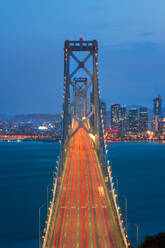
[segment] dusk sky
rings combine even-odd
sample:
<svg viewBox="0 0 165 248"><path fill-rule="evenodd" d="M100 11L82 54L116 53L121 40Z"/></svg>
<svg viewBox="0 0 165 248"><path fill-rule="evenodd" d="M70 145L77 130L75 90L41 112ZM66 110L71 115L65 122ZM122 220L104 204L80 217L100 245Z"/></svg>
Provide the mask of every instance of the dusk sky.
<svg viewBox="0 0 165 248"><path fill-rule="evenodd" d="M152 108L152 100L159 92L165 104L165 0L117 0L113 1L109 0L96 1L54 0L2 0L0 10L0 83L1 87L0 106L0 113L5 114L40 113L59 113L62 108L63 76L63 54L64 40L78 40L81 34L85 40L92 40L97 39L99 43L99 83L101 91L101 97L106 100L109 108L111 103L118 102L122 104L140 104Z"/></svg>

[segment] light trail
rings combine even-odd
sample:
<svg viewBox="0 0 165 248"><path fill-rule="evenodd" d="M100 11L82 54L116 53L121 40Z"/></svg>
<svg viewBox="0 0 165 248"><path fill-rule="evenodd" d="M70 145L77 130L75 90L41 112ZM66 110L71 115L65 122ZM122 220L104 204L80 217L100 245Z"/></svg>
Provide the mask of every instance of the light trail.
<svg viewBox="0 0 165 248"><path fill-rule="evenodd" d="M71 247L82 248L105 248L103 247L112 248L124 248L123 241L114 216L113 209L104 180L103 173L96 154L94 148L92 141L88 133L83 128L79 128L77 132L72 137L68 146L69 151L68 152L67 158L65 163L61 180L61 184L58 195L54 224L55 222L51 245L47 246L50 248L63 247L67 248Z"/></svg>
<svg viewBox="0 0 165 248"><path fill-rule="evenodd" d="M96 233L95 229L94 214L93 208L94 206L94 202L92 198L92 192L94 192L94 188L92 184L91 183L90 176L89 167L88 162L89 164L89 159L87 155L87 162L86 166L88 175L88 181L90 184L92 191L91 189L89 193L90 193L91 209L92 219L92 223L93 239L94 247L96 247ZM84 144L85 146L85 143Z"/></svg>
<svg viewBox="0 0 165 248"><path fill-rule="evenodd" d="M84 192L82 183L83 179L83 164L81 150L81 142L80 144L80 159L81 175L81 180L80 184L81 192L81 198L80 207L81 205L80 210L81 211L80 218L80 229L81 227L80 234L80 247L84 247L85 234L84 231L84 220L85 216L84 212L85 213L84 209L85 205L84 207L85 204L84 199Z"/></svg>
<svg viewBox="0 0 165 248"><path fill-rule="evenodd" d="M100 196L100 194L98 194L98 191L99 187L102 187L102 185L101 181L97 180L96 173L96 167L98 171L97 164L95 167L94 164L94 156L91 155L92 154L91 152L93 149L92 145L89 139L88 142L85 144L90 148L86 150L90 153L90 162L92 168L93 166L93 171L95 183L94 188L95 188L94 192L95 192L94 196L96 203L99 215L98 213L99 220L96 222L101 224L101 231L100 231L102 239L103 245L103 247L107 246L106 243L107 238L105 236L105 230L107 233L107 229L104 223L105 222L104 217L102 214L102 200ZM110 243L109 246L107 247L110 247Z"/></svg>
<svg viewBox="0 0 165 248"><path fill-rule="evenodd" d="M67 247L69 247L70 239L70 235L71 223L72 213L73 209L72 211L73 202L73 198L74 200L73 193L74 185L72 182L71 196L71 200L69 208L69 218L68 223L67 234L66 241ZM75 169L76 162L75 161L75 157L74 159L74 167Z"/></svg>
<svg viewBox="0 0 165 248"><path fill-rule="evenodd" d="M71 176L71 170L73 170L73 178L74 179L70 180L70 176L69 177L68 182L68 186L66 190L67 194L66 195L66 205L64 205L65 209L64 207L64 213L62 221L61 233L60 236L59 247L61 247L61 243L63 235L64 235L64 231L63 226L64 228L64 223L66 223L65 217L67 209L68 203L68 195L70 191L69 188L71 187L70 185L70 181L72 182L72 195L73 193L73 192L75 181L75 160L73 156L73 159L70 164L70 174ZM72 198L71 198L73 201L73 195ZM72 208L72 205L71 206Z"/></svg>
<svg viewBox="0 0 165 248"><path fill-rule="evenodd" d="M98 206L98 205L95 192L97 187L99 186L97 184L96 186L96 182L94 186L94 184L93 169L92 167L91 175L92 181L91 179L92 183L92 187L93 197L93 202L95 202L95 206L93 203L93 207L97 208ZM88 160L87 167L89 171L88 165L88 163L90 167L91 163L90 150L92 148L89 148L89 150L87 149L88 152L87 153ZM102 235L98 235L99 243L99 247L104 247L104 240L101 239ZM99 215L98 211L95 211L96 219L96 223L101 223L100 222L99 217ZM99 227L102 225L98 225L96 224L96 228L98 229L98 233L102 233L103 229ZM85 144L87 148L89 147L88 146L87 139Z"/></svg>
<svg viewBox="0 0 165 248"><path fill-rule="evenodd" d="M77 208L77 175L78 159L78 155L79 149L76 149L74 150L76 150L75 159L75 164L74 168L76 175L76 180L74 186L73 185L74 195L72 197L75 199L74 204L72 207L75 207L71 210L73 213L73 221L72 236L71 243L73 247L77 247L75 245L75 230L77 215L76 216ZM77 148L78 148L78 146L77 144L78 144L79 144L78 139L77 141L76 147L77 145Z"/></svg>
<svg viewBox="0 0 165 248"><path fill-rule="evenodd" d="M58 221L56 234L55 239L54 247L56 247L57 240L59 237L59 228L62 215L63 209L62 207L64 206L64 198L66 190L66 186L68 175L69 173L69 178L70 180L71 170L71 164L72 160L71 160L73 156L72 145L71 148L69 152L69 160L66 173L65 176L64 188L63 192L63 196L62 198L60 210L59 217ZM74 141L73 144L74 146Z"/></svg>
<svg viewBox="0 0 165 248"><path fill-rule="evenodd" d="M100 216L103 221L103 225L102 227L104 231L105 229L106 235L104 233L105 238L103 239L106 240L108 244L108 247L111 247L111 245L109 241L109 238L112 237L112 241L113 239L113 235L111 231L111 228L108 230L107 218L108 220L109 218L107 211L107 207L103 208L104 207L100 207ZM98 190L98 187L102 187L101 179L98 171L97 164L95 159L95 155L93 151L91 141L90 143L86 144L90 146L89 152L91 153L92 160L91 165L93 166L95 179L97 187ZM99 202L99 206L107 206L105 199L105 196L104 198L102 194L100 197L100 193L97 197ZM113 241L113 243L113 247L116 247L114 243ZM111 234L110 236L109 231L111 232ZM106 211L106 215L105 213Z"/></svg>

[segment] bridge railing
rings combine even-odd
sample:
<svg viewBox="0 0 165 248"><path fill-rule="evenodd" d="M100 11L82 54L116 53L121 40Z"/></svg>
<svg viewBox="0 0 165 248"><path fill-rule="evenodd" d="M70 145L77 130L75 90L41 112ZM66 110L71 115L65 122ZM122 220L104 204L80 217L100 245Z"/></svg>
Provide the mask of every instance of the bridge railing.
<svg viewBox="0 0 165 248"><path fill-rule="evenodd" d="M48 209L47 218L43 232L42 238L42 242L41 246L42 248L46 248L47 246L48 241L50 237L50 233L52 232L53 224L53 217L55 213L56 200L60 183L60 181L59 179L61 175L62 171L63 160L64 160L63 156L63 152L64 146L62 136L63 138L63 132L62 134L63 126L63 115L61 115L61 134L60 147L60 151L59 153L60 155L57 161L56 162L57 166L55 166L57 172L53 173L53 181L52 194L52 198L49 205Z"/></svg>
<svg viewBox="0 0 165 248"><path fill-rule="evenodd" d="M105 178L105 181L109 189L109 193L113 207L115 216L122 236L125 247L131 247L127 236L126 229L124 226L124 222L121 215L120 208L117 202L117 197L116 190L114 187L112 172L112 167L110 163L110 161L108 157L108 152L107 145L105 137L105 128L104 128L102 116L100 114L101 131L101 135L103 139L101 143L100 144L100 149L98 155L99 160L103 170Z"/></svg>
<svg viewBox="0 0 165 248"><path fill-rule="evenodd" d="M50 235L49 235L51 230L53 226L52 223L54 212L55 207L56 199L59 183L60 167L60 160L58 160L57 163L57 171L53 178L53 183L52 194L52 198L49 205L48 210L46 223L45 223L46 225L43 232L42 239L43 243L42 241L42 246L43 248L47 247L47 243Z"/></svg>

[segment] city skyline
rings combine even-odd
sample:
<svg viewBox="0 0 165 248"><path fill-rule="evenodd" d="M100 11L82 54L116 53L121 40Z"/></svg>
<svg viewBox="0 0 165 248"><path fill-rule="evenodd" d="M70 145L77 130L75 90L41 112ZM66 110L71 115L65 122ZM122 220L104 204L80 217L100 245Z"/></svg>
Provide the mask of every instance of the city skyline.
<svg viewBox="0 0 165 248"><path fill-rule="evenodd" d="M165 63L164 30L164 25L165 17L163 11L165 3L160 0L159 5L153 1L135 1L131 4L128 0L123 3L102 1L77 3L73 0L71 3L64 6L62 2L49 1L49 3L36 1L22 1L12 2L8 0L2 3L2 15L0 16L1 34L1 46L0 50L1 56L0 60L1 66L0 70L1 82L0 113L7 114L32 113L59 113L62 109L62 103L61 99L63 90L63 49L65 39L76 40L82 35L85 39L90 40L97 39L99 43L99 79L101 95L106 101L112 103L119 100L127 105L132 104L140 104L151 108L153 99L159 92L163 100L165 99L165 83L164 67ZM74 11L74 15L70 14Z"/></svg>
<svg viewBox="0 0 165 248"><path fill-rule="evenodd" d="M165 99L164 102L160 94L157 95L153 98L149 107L145 105L139 103L137 104L131 103L129 104L125 104L120 101L112 102L107 102L104 97L101 97L100 101L102 102L102 101L106 103L106 108L107 108L106 112L110 112L111 106L115 104L119 104L122 106L120 107L125 107L127 110L127 112L130 108L135 107L138 109L142 108L140 107L145 107L150 111L154 113L153 106L153 102L154 98L160 95L160 96L162 100L162 114L164 114L165 110ZM60 111L59 109L59 112L28 112L9 113L6 113L0 112L0 117L6 117L24 115L39 114L44 115L44 114L56 115L61 114L62 110L62 107Z"/></svg>

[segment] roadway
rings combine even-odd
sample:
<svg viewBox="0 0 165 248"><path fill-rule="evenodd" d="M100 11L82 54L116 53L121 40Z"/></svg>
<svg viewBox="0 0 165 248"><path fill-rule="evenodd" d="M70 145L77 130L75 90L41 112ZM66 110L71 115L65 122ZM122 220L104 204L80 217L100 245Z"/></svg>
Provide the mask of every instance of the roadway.
<svg viewBox="0 0 165 248"><path fill-rule="evenodd" d="M97 247L104 248L108 247L117 248L125 247L121 235L118 225L117 225L108 191L104 181L102 170L100 165L90 137L86 131L82 128L80 128L71 139L68 148L68 152L66 162L65 162L56 204L54 216L54 221L53 231L51 235L50 242L48 245L49 248L58 247L67 247L93 248Z"/></svg>

